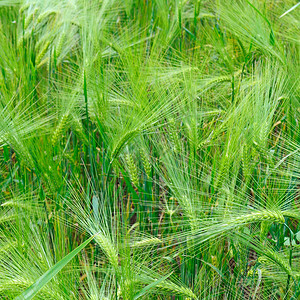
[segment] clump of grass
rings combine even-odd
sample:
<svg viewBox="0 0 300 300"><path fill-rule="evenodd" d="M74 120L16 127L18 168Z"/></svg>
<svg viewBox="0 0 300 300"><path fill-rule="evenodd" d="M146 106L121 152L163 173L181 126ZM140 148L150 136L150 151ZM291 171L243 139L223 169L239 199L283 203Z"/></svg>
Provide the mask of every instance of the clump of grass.
<svg viewBox="0 0 300 300"><path fill-rule="evenodd" d="M298 299L300 294L299 255L300 232L299 173L300 160L299 61L299 5L290 0L282 1L162 1L113 0L67 1L20 0L0 1L0 299L97 299Z"/></svg>

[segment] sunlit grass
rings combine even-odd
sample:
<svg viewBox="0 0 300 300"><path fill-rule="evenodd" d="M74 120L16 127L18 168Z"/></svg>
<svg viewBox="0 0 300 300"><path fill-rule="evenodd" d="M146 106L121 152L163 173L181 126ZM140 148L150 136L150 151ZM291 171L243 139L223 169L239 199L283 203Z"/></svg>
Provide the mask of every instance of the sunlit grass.
<svg viewBox="0 0 300 300"><path fill-rule="evenodd" d="M90 0L56 1L28 0L0 1L0 299L9 299L226 299L298 299L300 295L300 206L299 197L300 175L300 96L299 5L293 0L184 1Z"/></svg>

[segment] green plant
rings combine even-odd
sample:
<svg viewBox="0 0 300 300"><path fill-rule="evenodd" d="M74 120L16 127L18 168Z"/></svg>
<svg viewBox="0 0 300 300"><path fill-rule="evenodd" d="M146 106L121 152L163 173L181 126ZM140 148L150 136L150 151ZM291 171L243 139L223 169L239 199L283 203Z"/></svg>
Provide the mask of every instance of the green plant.
<svg viewBox="0 0 300 300"><path fill-rule="evenodd" d="M228 1L130 0L66 0L58 1L26 0L0 1L0 299L212 299L298 299L300 294L300 204L299 200L300 164L299 5L292 0L279 1L249 0Z"/></svg>

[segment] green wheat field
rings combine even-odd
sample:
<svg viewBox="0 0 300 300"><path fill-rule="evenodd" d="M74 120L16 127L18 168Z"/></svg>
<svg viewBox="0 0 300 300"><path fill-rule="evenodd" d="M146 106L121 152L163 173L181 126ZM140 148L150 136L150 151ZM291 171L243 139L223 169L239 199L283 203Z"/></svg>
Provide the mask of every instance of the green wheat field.
<svg viewBox="0 0 300 300"><path fill-rule="evenodd" d="M83 300L159 300L300 299L300 3L296 0L0 0L0 299Z"/></svg>

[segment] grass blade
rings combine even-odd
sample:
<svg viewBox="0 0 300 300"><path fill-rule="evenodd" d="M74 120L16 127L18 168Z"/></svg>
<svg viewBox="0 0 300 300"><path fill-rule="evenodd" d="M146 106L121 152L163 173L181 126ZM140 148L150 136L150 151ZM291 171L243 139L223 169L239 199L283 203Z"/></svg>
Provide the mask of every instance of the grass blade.
<svg viewBox="0 0 300 300"><path fill-rule="evenodd" d="M135 295L133 299L135 300L143 296L152 289L159 284L168 278L172 273L170 273L170 274L163 277L158 280L157 280L146 286L139 292Z"/></svg>
<svg viewBox="0 0 300 300"><path fill-rule="evenodd" d="M20 295L15 298L15 300L27 300L31 299L49 282L56 274L62 270L64 266L68 264L82 249L84 249L95 236L93 236L88 239L57 263L45 273L33 284L25 291Z"/></svg>
<svg viewBox="0 0 300 300"><path fill-rule="evenodd" d="M300 5L300 2L298 2L298 3L284 13L278 18L281 18L289 13L295 9Z"/></svg>

